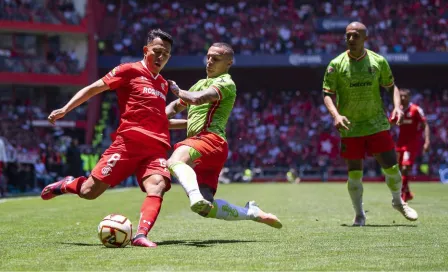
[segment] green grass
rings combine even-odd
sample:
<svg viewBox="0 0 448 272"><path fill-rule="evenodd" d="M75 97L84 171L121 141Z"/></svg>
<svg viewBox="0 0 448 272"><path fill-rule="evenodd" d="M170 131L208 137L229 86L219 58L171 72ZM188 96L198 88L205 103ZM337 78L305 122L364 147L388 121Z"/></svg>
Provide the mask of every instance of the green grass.
<svg viewBox="0 0 448 272"><path fill-rule="evenodd" d="M255 199L265 211L276 213L285 226L280 231L252 221L232 222L203 218L189 211L187 198L179 186L175 186L166 194L161 213L149 237L160 246L154 249L128 247L121 249L104 248L98 239L96 227L102 218L111 213L120 213L130 218L135 228L138 223L139 211L144 194L137 189L123 190L111 190L95 201L86 201L74 196L64 196L45 202L36 197L0 200L0 270L247 270L264 270L268 271L295 270L448 270L448 186L440 184L411 184L417 198L409 204L419 212L420 217L417 222L408 222L397 212L391 208L389 192L385 184L365 184L364 204L367 211L367 226L361 228L347 227L354 218L345 184L290 184L242 184L221 185L217 197L243 206L247 200Z"/></svg>

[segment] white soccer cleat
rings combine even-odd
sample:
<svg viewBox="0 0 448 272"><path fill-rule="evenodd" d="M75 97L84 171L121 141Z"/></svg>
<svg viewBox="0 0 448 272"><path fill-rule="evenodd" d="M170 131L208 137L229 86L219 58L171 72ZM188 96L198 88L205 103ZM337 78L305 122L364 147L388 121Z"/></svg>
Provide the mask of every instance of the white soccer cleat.
<svg viewBox="0 0 448 272"><path fill-rule="evenodd" d="M353 222L352 226L365 226L366 219L365 215L356 215Z"/></svg>
<svg viewBox="0 0 448 272"><path fill-rule="evenodd" d="M418 219L418 215L416 211L410 207L408 205L406 202L401 203L403 204L397 204L399 205L393 204L392 203L393 208L400 212L406 219L411 221L415 221Z"/></svg>
<svg viewBox="0 0 448 272"><path fill-rule="evenodd" d="M200 199L191 204L190 207L192 211L201 215L204 216L208 215L208 214L211 210L213 207L212 203L204 199Z"/></svg>
<svg viewBox="0 0 448 272"><path fill-rule="evenodd" d="M245 206L245 208L249 209L249 212L253 214L254 218L253 219L254 221L266 224L270 226L278 229L282 228L282 224L278 218L274 215L270 213L266 213L259 208L255 201L249 201Z"/></svg>

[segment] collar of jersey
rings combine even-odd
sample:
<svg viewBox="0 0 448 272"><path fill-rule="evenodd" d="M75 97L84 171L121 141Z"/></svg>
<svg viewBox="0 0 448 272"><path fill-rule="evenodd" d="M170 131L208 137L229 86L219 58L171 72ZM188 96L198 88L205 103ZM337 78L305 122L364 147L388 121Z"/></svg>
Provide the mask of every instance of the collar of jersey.
<svg viewBox="0 0 448 272"><path fill-rule="evenodd" d="M347 50L347 54L349 57L350 58L356 61L359 61L364 58L367 54L367 50L365 49L364 48L364 52L361 56L357 58L351 55L349 50Z"/></svg>
<svg viewBox="0 0 448 272"><path fill-rule="evenodd" d="M222 77L226 75L230 75L228 73L224 73L216 77L212 78L207 77L207 80L212 79L214 79Z"/></svg>
<svg viewBox="0 0 448 272"><path fill-rule="evenodd" d="M142 64L145 69L146 67L146 70L150 73L153 78L154 79L158 79L156 78L160 75L158 74L154 76L154 75L147 67L143 60L141 60L141 64Z"/></svg>

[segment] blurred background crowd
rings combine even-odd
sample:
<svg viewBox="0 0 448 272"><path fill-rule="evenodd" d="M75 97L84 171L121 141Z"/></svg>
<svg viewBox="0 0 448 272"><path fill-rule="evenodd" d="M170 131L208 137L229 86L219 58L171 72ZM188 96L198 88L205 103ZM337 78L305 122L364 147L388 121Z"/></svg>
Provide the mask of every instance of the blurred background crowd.
<svg viewBox="0 0 448 272"><path fill-rule="evenodd" d="M175 39L172 56L203 56L213 41L225 41L233 46L237 55L249 55L253 56L295 54L337 54L345 50L344 31L346 23L356 18L368 25L369 39L365 46L381 54L408 53L443 53L448 51L448 2L440 0L383 1L359 0L334 0L322 1L288 0L220 1L190 1L50 0L0 0L0 181L0 194L11 193L39 192L43 186L65 175L88 175L111 140L109 136L117 126L119 113L114 92L104 94L96 103L86 104L69 114L59 126L51 127L44 121L52 109L62 106L81 87L104 75L107 70L97 68L97 57L140 56L147 30L159 27L173 35ZM323 104L321 92L318 88L302 88L300 82L292 81L289 88L256 87L240 89L227 131L230 150L225 172L232 181L243 179L246 170L253 171L251 175L272 180L285 180L285 173L293 169L298 177L313 176L321 180L345 176L345 166L339 155L339 137L332 124L332 119ZM412 171L413 175L437 176L438 170L448 163L448 88L431 84L426 88L408 86L412 91L412 101L423 107L431 129L431 147L429 152L420 156ZM381 175L379 167L371 157L366 162L366 176L374 177ZM173 131L172 144L185 138L185 131ZM136 185L135 178L131 177L124 185ZM87 17L87 10L95 9L95 16ZM91 112L95 112L96 120L90 122ZM85 137L92 126L93 137ZM386 105L391 106L390 98L385 96ZM235 67L230 73L243 73ZM93 111L88 110L89 105L95 105ZM397 136L397 126L391 130Z"/></svg>

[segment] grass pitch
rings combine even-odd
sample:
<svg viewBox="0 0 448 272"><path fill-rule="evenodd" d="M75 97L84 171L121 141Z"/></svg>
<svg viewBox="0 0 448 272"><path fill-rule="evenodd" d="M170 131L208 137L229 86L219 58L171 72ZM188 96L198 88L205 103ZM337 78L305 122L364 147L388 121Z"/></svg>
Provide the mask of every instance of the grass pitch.
<svg viewBox="0 0 448 272"><path fill-rule="evenodd" d="M391 198L386 184L365 184L364 201L367 212L367 226L361 228L349 227L354 216L345 184L303 184L242 184L220 185L217 197L244 206L246 201L255 199L265 211L274 213L282 220L284 227L280 231L252 221L231 222L203 218L190 212L187 199L180 186L175 186L166 194L161 213L155 226L150 233L150 239L160 245L155 249L128 247L121 249L106 249L97 238L97 225L103 217L111 213L120 213L131 219L135 230L138 223L139 213L144 194L137 189L111 190L95 201L80 200L77 196L62 196L50 201L43 201L36 197L0 200L0 270L247 270L263 270L268 271L293 270L448 270L448 185L436 184L410 184L417 197L409 204L418 211L420 218L415 222L407 221L391 207Z"/></svg>

